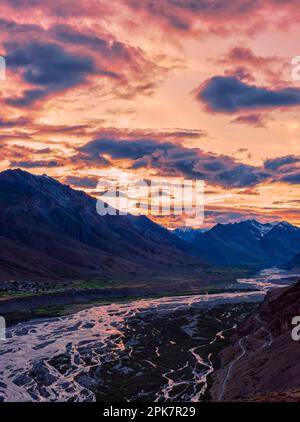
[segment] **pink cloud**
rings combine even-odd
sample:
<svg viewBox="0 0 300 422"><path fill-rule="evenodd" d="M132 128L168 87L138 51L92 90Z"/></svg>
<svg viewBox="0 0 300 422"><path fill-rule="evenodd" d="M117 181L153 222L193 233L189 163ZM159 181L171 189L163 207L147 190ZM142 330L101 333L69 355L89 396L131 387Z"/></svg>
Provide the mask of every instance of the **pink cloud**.
<svg viewBox="0 0 300 422"><path fill-rule="evenodd" d="M298 1L294 0L237 0L233 1L223 0L196 0L192 1L188 0L126 0L127 5L143 18L151 19L152 23L159 25L163 28L179 32L183 35L188 34L203 33L223 36L232 34L234 32L241 32L250 34L254 34L258 31L265 28L269 24L277 26L275 27L286 26L298 22L300 11L300 5Z"/></svg>

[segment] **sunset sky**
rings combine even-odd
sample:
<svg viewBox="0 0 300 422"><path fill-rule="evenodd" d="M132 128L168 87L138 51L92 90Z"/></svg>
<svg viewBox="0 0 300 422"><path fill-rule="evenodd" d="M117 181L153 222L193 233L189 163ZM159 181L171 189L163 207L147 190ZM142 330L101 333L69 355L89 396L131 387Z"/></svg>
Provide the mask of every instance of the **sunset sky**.
<svg viewBox="0 0 300 422"><path fill-rule="evenodd" d="M268 221L285 219L300 226L300 120L300 81L292 77L294 57L300 56L300 1L294 0L67 0L46 2L41 0L2 0L0 4L1 53L6 59L6 81L0 81L1 97L0 138L0 169L21 168L36 174L47 174L74 187L95 195L98 179L122 170L138 178L173 180L177 178L205 180L205 225L251 218ZM167 226L173 227L174 222L162 219Z"/></svg>

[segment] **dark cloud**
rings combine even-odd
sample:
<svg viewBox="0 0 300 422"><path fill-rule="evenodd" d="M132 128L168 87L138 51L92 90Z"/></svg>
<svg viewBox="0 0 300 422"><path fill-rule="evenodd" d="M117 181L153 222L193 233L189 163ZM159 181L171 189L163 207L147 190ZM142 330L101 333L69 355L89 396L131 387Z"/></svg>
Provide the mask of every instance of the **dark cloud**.
<svg viewBox="0 0 300 422"><path fill-rule="evenodd" d="M29 125L31 120L25 117L20 117L16 119L4 119L0 118L0 127L4 129L6 128L11 129L9 128L20 127L24 127Z"/></svg>
<svg viewBox="0 0 300 422"><path fill-rule="evenodd" d="M188 31L192 29L194 24L199 20L212 22L223 21L227 19L232 20L246 15L252 11L256 11L256 7L260 2L256 0L238 0L234 1L220 0L194 0L190 1L182 0L162 0L158 1L142 0L126 0L128 5L135 10L149 15L154 19L162 22L177 30L184 31Z"/></svg>
<svg viewBox="0 0 300 422"><path fill-rule="evenodd" d="M107 139L102 138L91 141L78 149L78 154L70 159L77 163L81 161L86 162L92 162L96 165L103 165L102 160L131 160L130 168L134 169L147 168L162 176L175 176L193 179L203 179L213 184L231 188L236 187L247 187L256 185L268 179L270 175L264 168L256 167L240 163L230 156L220 155L205 152L198 148L188 148L176 143L149 139L135 139L125 140L113 138Z"/></svg>
<svg viewBox="0 0 300 422"><path fill-rule="evenodd" d="M65 24L52 25L49 31L50 36L57 41L74 46L83 47L91 53L95 57L98 64L102 65L102 71L106 69L107 76L111 76L123 84L123 86L133 84L133 82L138 83L137 91L150 91L156 84L153 80L167 70L150 60L146 53L141 49L120 41L111 34L100 30L95 31L85 27L75 27Z"/></svg>
<svg viewBox="0 0 300 422"><path fill-rule="evenodd" d="M124 0L130 8L141 15L142 19L146 17L148 21L166 31L172 30L178 32L182 35L207 35L228 36L234 33L253 35L271 25L288 25L292 23L298 23L300 7L299 1L285 0L200 0Z"/></svg>
<svg viewBox="0 0 300 422"><path fill-rule="evenodd" d="M267 159L264 163L264 167L267 171L272 172L272 181L285 183L293 185L294 184L300 184L300 156L292 155L287 155L287 156L272 158L274 159Z"/></svg>
<svg viewBox="0 0 300 422"><path fill-rule="evenodd" d="M253 74L257 75L259 73L264 77L269 84L277 86L280 84L284 84L282 70L283 72L283 64L286 60L277 56L260 56L255 54L250 48L238 46L228 51L225 55L214 61L218 64L225 65L230 69L225 71L225 76L234 76L238 79L244 82L251 83L255 82Z"/></svg>
<svg viewBox="0 0 300 422"><path fill-rule="evenodd" d="M300 161L300 157L291 155L266 160L260 167L242 163L231 156L214 154L210 152L206 152L199 148L189 148L181 144L179 140L162 140L163 136L154 138L150 138L149 134L135 138L131 138L134 134L126 133L127 139L122 138L120 133L115 132L113 136L99 138L91 141L77 149L77 154L70 158L70 162L84 166L88 164L101 167L108 165L118 165L118 161L126 160L127 169L135 170L145 168L157 175L168 177L182 177L190 179L202 179L210 184L227 188L252 188L264 182L284 182L294 184L298 179L297 166Z"/></svg>
<svg viewBox="0 0 300 422"><path fill-rule="evenodd" d="M255 80L253 76L248 69L244 66L238 66L228 70L227 70L224 72L225 76L229 76L234 77L241 81L251 83L253 83Z"/></svg>
<svg viewBox="0 0 300 422"><path fill-rule="evenodd" d="M96 187L99 180L95 177L86 177L68 176L63 182L74 186L85 188L94 188Z"/></svg>
<svg viewBox="0 0 300 422"><path fill-rule="evenodd" d="M95 35L95 32L85 32L81 30L76 29L69 25L65 25L59 24L51 27L50 32L56 39L65 43L89 47L95 52L105 56L106 58L113 59L120 59L128 62L131 58L130 51L131 51L130 47L123 43L119 41L107 38L107 35L102 37Z"/></svg>
<svg viewBox="0 0 300 422"><path fill-rule="evenodd" d="M234 119L232 122L233 123L243 124L251 126L263 128L266 127L265 120L265 116L264 116L260 114L249 114L247 115L241 115Z"/></svg>
<svg viewBox="0 0 300 422"><path fill-rule="evenodd" d="M212 23L212 31L217 24L225 26L227 22L234 23L241 26L244 25L248 30L248 25L251 24L254 16L260 22L281 11L288 15L292 18L296 19L295 12L299 10L299 2L295 0L236 0L232 1L226 0L125 0L110 2L99 0L64 0L48 2L44 0L2 0L1 5L8 13L28 11L31 13L38 12L38 16L47 17L55 16L61 19L66 19L74 17L79 20L85 17L103 16L105 19L113 18L119 7L124 14L129 13L122 8L126 5L132 10L128 11L135 14L145 15L148 21L157 22L169 28L182 32L188 32L198 23Z"/></svg>
<svg viewBox="0 0 300 422"><path fill-rule="evenodd" d="M127 159L136 160L145 156L151 155L155 153L156 151L160 153L165 152L169 150L175 146L171 143L166 142L158 144L156 141L147 139L135 140L125 140L121 141L117 139L98 139L93 141L92 141L80 148L79 147L79 151L92 157L97 159L99 155L103 155L107 154L113 159Z"/></svg>
<svg viewBox="0 0 300 422"><path fill-rule="evenodd" d="M18 167L25 168L38 168L43 167L52 168L62 166L55 160L47 160L49 161L43 160L39 160L41 161L11 161L10 163L10 167L13 168L20 168Z"/></svg>
<svg viewBox="0 0 300 422"><path fill-rule="evenodd" d="M280 58L276 56L269 56L265 57L256 55L250 48L246 47L236 46L229 50L221 59L217 60L218 64L234 65L232 64L239 65L245 65L253 67L256 69L264 68L262 70L268 69L270 65L277 64L280 62Z"/></svg>
<svg viewBox="0 0 300 422"><path fill-rule="evenodd" d="M223 113L234 113L246 110L267 109L290 107L300 105L300 88L271 89L248 84L241 81L235 77L215 76L208 80L201 86L197 89L196 97L200 102L204 104L209 111Z"/></svg>
<svg viewBox="0 0 300 422"><path fill-rule="evenodd" d="M25 12L34 14L36 12L38 17L44 17L49 19L49 16L57 17L61 19L65 19L73 17L80 19L84 17L93 17L98 14L111 16L110 11L108 14L109 8L105 3L105 1L97 0L91 0L87 2L86 0L63 0L47 2L44 0L1 0L1 6L6 7L17 13L27 11Z"/></svg>
<svg viewBox="0 0 300 422"><path fill-rule="evenodd" d="M268 180L270 174L261 170L257 169L254 167L249 165L241 164L240 165L236 164L227 170L220 173L217 179L220 183L225 185L224 186L244 187L251 186L255 186L264 181Z"/></svg>
<svg viewBox="0 0 300 422"><path fill-rule="evenodd" d="M300 171L297 171L297 172L283 176L284 177L281 177L280 181L285 182L289 184L300 184Z"/></svg>
<svg viewBox="0 0 300 422"><path fill-rule="evenodd" d="M51 149L49 147L45 147L47 148L44 148L36 150L36 153L43 155L44 154L49 154L51 153Z"/></svg>
<svg viewBox="0 0 300 422"><path fill-rule="evenodd" d="M10 69L19 72L24 82L33 86L35 88L25 90L21 98L13 98L6 100L9 104L22 107L55 93L62 91L81 84L85 82L88 75L96 72L93 60L88 56L70 53L64 50L60 45L49 43L44 43L32 42L27 45L13 42L5 44L7 63Z"/></svg>
<svg viewBox="0 0 300 422"><path fill-rule="evenodd" d="M24 107L87 82L96 82L96 77L110 81L110 84L103 84L103 92L109 92L115 97L128 99L143 95L151 95L161 82L163 76L173 68L173 63L162 65L151 59L142 49L120 41L106 29L102 29L101 23L92 29L81 24L74 25L67 20L65 24L54 24L46 28L42 26L16 22L12 20L0 19L0 29L10 34L9 42L4 42L5 52L9 71L20 76L26 84L21 97L7 99L7 103L16 107Z"/></svg>
<svg viewBox="0 0 300 422"><path fill-rule="evenodd" d="M293 155L289 155L287 156L274 158L272 159L267 159L264 164L264 168L275 171L282 170L282 167L284 167L288 165L292 165L300 162L300 157L298 156Z"/></svg>

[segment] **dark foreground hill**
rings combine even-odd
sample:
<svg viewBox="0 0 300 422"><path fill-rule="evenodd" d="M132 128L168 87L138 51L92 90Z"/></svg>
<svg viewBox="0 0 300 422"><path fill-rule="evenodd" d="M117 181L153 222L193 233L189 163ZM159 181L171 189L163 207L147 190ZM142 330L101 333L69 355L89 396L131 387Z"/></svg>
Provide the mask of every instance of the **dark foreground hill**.
<svg viewBox="0 0 300 422"><path fill-rule="evenodd" d="M292 329L296 327L292 323L293 318L300 315L300 282L294 286L282 289L276 289L269 293L257 312L243 324L239 328L233 346L226 349L222 354L222 367L214 376L213 396L214 400L240 401L300 401L300 342L292 339Z"/></svg>
<svg viewBox="0 0 300 422"><path fill-rule="evenodd" d="M173 273L195 271L199 272L208 266L201 258L195 256L191 245L175 236L166 229L154 223L144 216L99 216L96 211L96 199L82 192L74 190L47 176L36 176L20 170L8 170L0 173L0 280L11 279L58 279L69 278L82 279L103 276L144 274Z"/></svg>

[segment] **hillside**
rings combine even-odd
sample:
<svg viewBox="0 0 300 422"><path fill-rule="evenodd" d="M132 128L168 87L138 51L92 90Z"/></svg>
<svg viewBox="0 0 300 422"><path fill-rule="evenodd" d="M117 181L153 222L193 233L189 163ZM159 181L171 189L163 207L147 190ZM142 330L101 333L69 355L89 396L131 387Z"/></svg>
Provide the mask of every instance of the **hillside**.
<svg viewBox="0 0 300 422"><path fill-rule="evenodd" d="M284 221L263 224L255 220L247 220L236 223L224 224L218 224L208 231L202 232L198 230L192 231L180 231L180 237L191 242L200 254L206 259L218 265L250 267L260 268L283 265L300 252L300 229Z"/></svg>
<svg viewBox="0 0 300 422"><path fill-rule="evenodd" d="M117 275L121 276L135 274L172 272L183 271L198 271L209 266L199 257L195 257L192 246L143 216L99 216L96 211L96 199L80 191L76 191L47 176L36 176L22 170L10 170L0 173L0 198L1 202L0 215L0 279L15 278L79 278Z"/></svg>
<svg viewBox="0 0 300 422"><path fill-rule="evenodd" d="M300 253L296 255L293 258L282 267L285 269L294 271L298 270L299 272L300 268Z"/></svg>
<svg viewBox="0 0 300 422"><path fill-rule="evenodd" d="M233 345L221 353L222 367L214 376L214 385L212 389L213 400L238 401L300 401L300 344L292 339L291 334L293 328L292 321L293 317L300 315L300 282L294 286L282 289L276 289L269 293L255 314L239 327Z"/></svg>

